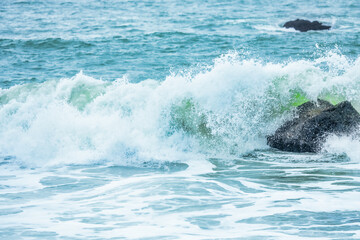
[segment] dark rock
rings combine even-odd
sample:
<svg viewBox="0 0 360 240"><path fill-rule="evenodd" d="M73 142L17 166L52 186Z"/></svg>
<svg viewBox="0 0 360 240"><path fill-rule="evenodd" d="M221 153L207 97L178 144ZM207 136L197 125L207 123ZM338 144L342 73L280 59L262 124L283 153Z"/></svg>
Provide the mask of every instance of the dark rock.
<svg viewBox="0 0 360 240"><path fill-rule="evenodd" d="M267 137L267 142L269 146L283 151L300 152L319 152L327 137L332 134L339 135L348 135L354 132L360 124L360 115L353 107L350 102L346 101L340 103L335 106L326 101L318 100L318 102L307 102L297 107L297 111L298 117L286 122L276 130L275 134Z"/></svg>
<svg viewBox="0 0 360 240"><path fill-rule="evenodd" d="M288 28L293 28L301 32L306 32L310 30L327 30L331 28L331 26L327 26L317 21L313 21L313 22L306 20L301 19L297 19L293 21L289 21L284 24L283 27Z"/></svg>

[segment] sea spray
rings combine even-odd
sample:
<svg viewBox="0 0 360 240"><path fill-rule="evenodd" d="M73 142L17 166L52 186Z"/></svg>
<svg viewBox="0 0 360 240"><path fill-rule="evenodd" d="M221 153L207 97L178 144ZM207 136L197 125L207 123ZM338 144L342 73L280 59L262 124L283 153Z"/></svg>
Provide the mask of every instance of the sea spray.
<svg viewBox="0 0 360 240"><path fill-rule="evenodd" d="M13 156L19 162L27 166L37 166L61 164L109 163L119 165L140 165L145 162L170 161L185 161L191 156L235 156L260 148L266 148L265 136L273 132L279 125L292 116L294 107L308 100L325 99L335 103L345 99L349 100L359 109L360 98L357 93L360 89L360 59L351 60L337 52L331 50L326 56L310 61L293 61L282 63L265 62L260 59L250 59L235 53L226 54L214 60L213 65L202 68L197 72L190 74L186 72L170 75L163 81L147 80L137 83L131 83L124 77L112 82L95 79L86 75L81 72L74 77L48 81L43 83L33 83L14 86L0 91L0 151L2 156Z"/></svg>

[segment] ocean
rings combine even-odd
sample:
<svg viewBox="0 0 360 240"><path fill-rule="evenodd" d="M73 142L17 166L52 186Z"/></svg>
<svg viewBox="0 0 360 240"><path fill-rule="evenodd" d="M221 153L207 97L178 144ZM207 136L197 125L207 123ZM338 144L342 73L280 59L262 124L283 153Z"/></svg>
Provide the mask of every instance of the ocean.
<svg viewBox="0 0 360 240"><path fill-rule="evenodd" d="M278 151L267 146L265 139L287 120L293 118L295 107L309 100L323 99L335 104L348 99L359 112L360 105L360 2L356 0L339 1L289 0L270 1L266 0L197 0L1 0L0 8L0 239L8 240L21 239L103 240L108 239L229 239L360 239L360 140L352 136L329 136L320 153L294 153ZM284 23L298 18L316 20L331 26L331 30L300 32L282 27Z"/></svg>

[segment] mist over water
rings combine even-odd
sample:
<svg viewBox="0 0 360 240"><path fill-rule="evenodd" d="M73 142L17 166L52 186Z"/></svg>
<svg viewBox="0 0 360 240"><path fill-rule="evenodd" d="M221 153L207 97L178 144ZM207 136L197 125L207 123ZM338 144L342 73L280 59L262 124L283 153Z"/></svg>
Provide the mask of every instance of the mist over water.
<svg viewBox="0 0 360 240"><path fill-rule="evenodd" d="M359 130L347 136L329 136L320 154L275 151L266 145L266 136L272 133L287 120L295 116L295 107L309 100L323 99L335 104L348 99L359 112L360 70L360 6L358 1L281 1L277 2L261 1L118 1L4 1L0 7L0 130L0 239L360 239L360 216L358 200L360 196L360 152ZM281 27L285 22L298 18L318 20L333 27L328 31L302 33Z"/></svg>

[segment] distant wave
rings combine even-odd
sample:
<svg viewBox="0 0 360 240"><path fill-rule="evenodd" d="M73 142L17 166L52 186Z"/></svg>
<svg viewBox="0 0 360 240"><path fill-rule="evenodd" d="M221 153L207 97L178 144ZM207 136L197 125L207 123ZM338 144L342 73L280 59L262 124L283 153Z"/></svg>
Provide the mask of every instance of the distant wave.
<svg viewBox="0 0 360 240"><path fill-rule="evenodd" d="M21 47L39 49L53 48L58 49L69 47L75 48L78 47L90 47L94 45L90 43L85 41L75 39L69 40L64 39L60 38L56 38L34 39L10 39L2 38L4 39L0 39L0 43L3 49L10 48Z"/></svg>

